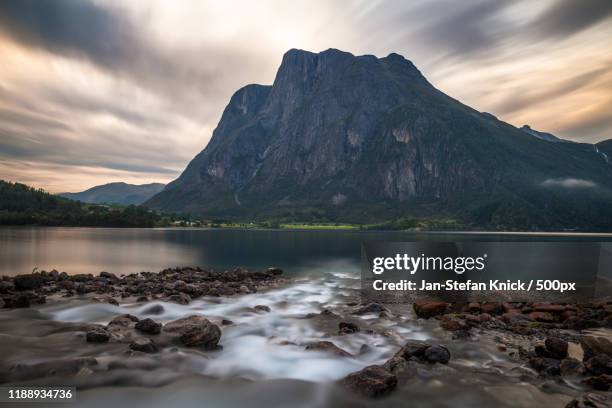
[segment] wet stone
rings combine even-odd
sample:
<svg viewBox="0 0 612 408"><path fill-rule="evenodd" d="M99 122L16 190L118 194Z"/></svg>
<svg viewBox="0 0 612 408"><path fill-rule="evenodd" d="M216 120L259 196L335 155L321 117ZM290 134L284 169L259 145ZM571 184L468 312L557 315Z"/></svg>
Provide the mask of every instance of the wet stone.
<svg viewBox="0 0 612 408"><path fill-rule="evenodd" d="M438 345L432 346L428 348L424 351L424 357L428 362L432 363L436 363L447 364L450 359L450 352L444 347Z"/></svg>
<svg viewBox="0 0 612 408"><path fill-rule="evenodd" d="M339 384L345 388L360 395L370 398L380 397L389 393L395 389L397 385L397 378L391 373L380 366L373 365L365 368L357 372L350 374L339 381Z"/></svg>
<svg viewBox="0 0 612 408"><path fill-rule="evenodd" d="M147 315L158 315L163 314L165 310L163 306L160 304L155 304L146 308L142 313L142 314Z"/></svg>
<svg viewBox="0 0 612 408"><path fill-rule="evenodd" d="M350 334L355 333L360 331L360 330L359 326L353 323L347 322L340 322L339 325L339 334Z"/></svg>
<svg viewBox="0 0 612 408"><path fill-rule="evenodd" d="M86 341L92 343L104 343L109 341L110 337L110 333L104 328L100 327L98 328L94 328L87 331L86 336Z"/></svg>
<svg viewBox="0 0 612 408"><path fill-rule="evenodd" d="M560 363L560 371L561 375L567 377L571 376L575 376L583 374L585 370L585 368L582 362L572 358L565 358Z"/></svg>
<svg viewBox="0 0 612 408"><path fill-rule="evenodd" d="M133 341L129 346L131 350L137 351L145 353L154 353L158 351L158 347L152 339L148 338L140 338Z"/></svg>
<svg viewBox="0 0 612 408"><path fill-rule="evenodd" d="M158 334L161 332L162 324L158 323L153 320L149 318L146 318L136 323L135 328L139 331L149 334Z"/></svg>
<svg viewBox="0 0 612 408"><path fill-rule="evenodd" d="M308 344L305 348L305 350L312 351L319 351L326 352L342 357L352 357L352 355L344 350L338 347L333 343L329 341L319 341Z"/></svg>
<svg viewBox="0 0 612 408"><path fill-rule="evenodd" d="M558 359L565 359L568 355L568 342L559 338L554 337L550 337L545 340L545 347L550 357Z"/></svg>
<svg viewBox="0 0 612 408"><path fill-rule="evenodd" d="M256 312L265 313L270 312L271 310L269 306L263 305L257 305L253 307Z"/></svg>

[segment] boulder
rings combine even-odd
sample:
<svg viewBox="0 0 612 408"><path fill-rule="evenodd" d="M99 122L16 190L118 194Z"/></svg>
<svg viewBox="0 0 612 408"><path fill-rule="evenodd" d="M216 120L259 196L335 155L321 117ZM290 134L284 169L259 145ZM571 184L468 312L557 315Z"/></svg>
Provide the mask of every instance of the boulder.
<svg viewBox="0 0 612 408"><path fill-rule="evenodd" d="M143 310L142 314L147 315L158 315L163 314L165 310L162 304L154 304L144 309L146 310Z"/></svg>
<svg viewBox="0 0 612 408"><path fill-rule="evenodd" d="M98 275L102 278L104 278L114 282L118 281L119 279L115 274L108 272L103 271Z"/></svg>
<svg viewBox="0 0 612 408"><path fill-rule="evenodd" d="M545 341L545 347L550 357L562 360L568 356L568 342L559 338L555 337L548 337Z"/></svg>
<svg viewBox="0 0 612 408"><path fill-rule="evenodd" d="M29 290L33 290L39 288L43 282L42 278L40 274L27 274L15 276L13 280L13 284L16 290L20 291Z"/></svg>
<svg viewBox="0 0 612 408"><path fill-rule="evenodd" d="M417 340L410 340L398 351L397 355L401 356L402 358L406 360L410 359L414 357L418 359L422 359L426 350L432 345L423 341Z"/></svg>
<svg viewBox="0 0 612 408"><path fill-rule="evenodd" d="M446 313L449 306L449 304L445 302L433 300L419 300L413 304L413 308L418 317L425 318L430 318L436 316L441 315Z"/></svg>
<svg viewBox="0 0 612 408"><path fill-rule="evenodd" d="M78 274L70 276L70 279L75 282L83 283L88 282L94 279L93 275L91 274Z"/></svg>
<svg viewBox="0 0 612 408"><path fill-rule="evenodd" d="M148 338L140 338L133 341L129 346L130 349L136 351L147 353L154 353L158 351L158 347L152 339Z"/></svg>
<svg viewBox="0 0 612 408"><path fill-rule="evenodd" d="M128 327L135 323L139 321L138 317L134 316L130 314L125 314L117 316L110 321L107 326L109 327L116 326Z"/></svg>
<svg viewBox="0 0 612 408"><path fill-rule="evenodd" d="M383 396L389 393L397 387L397 378L391 373L380 366L372 365L365 368L357 372L350 374L339 381L340 385L351 391L366 397L373 398Z"/></svg>
<svg viewBox="0 0 612 408"><path fill-rule="evenodd" d="M350 322L339 322L339 333L340 335L345 334L350 334L355 333L360 331L360 329L358 325Z"/></svg>
<svg viewBox="0 0 612 408"><path fill-rule="evenodd" d="M164 332L179 334L180 341L187 347L194 347L213 348L217 346L221 336L221 329L202 316L193 315L167 323L163 327Z"/></svg>
<svg viewBox="0 0 612 408"><path fill-rule="evenodd" d="M221 337L221 331L218 326L210 323L208 325L198 326L190 328L180 335L180 340L182 344L188 347L202 347L206 349L211 349L216 347Z"/></svg>
<svg viewBox="0 0 612 408"><path fill-rule="evenodd" d="M440 319L440 327L448 331L455 331L464 330L468 329L466 322L450 316L446 315ZM479 322L476 317L475 321Z"/></svg>
<svg viewBox="0 0 612 408"><path fill-rule="evenodd" d="M305 350L312 351L319 351L326 352L342 357L352 357L352 355L344 350L338 347L333 343L329 341L319 341L308 344L305 348Z"/></svg>
<svg viewBox="0 0 612 408"><path fill-rule="evenodd" d="M91 329L86 332L86 341L92 343L104 343L110 341L110 332L106 329L102 327L96 327Z"/></svg>
<svg viewBox="0 0 612 408"><path fill-rule="evenodd" d="M136 323L135 328L140 331L144 333L151 334L158 334L161 332L162 324L158 323L153 320L149 318L146 318Z"/></svg>
<svg viewBox="0 0 612 408"><path fill-rule="evenodd" d="M427 348L424 352L424 357L426 361L432 363L436 363L447 364L450 359L450 352L446 348L442 346L437 345L433 346Z"/></svg>
<svg viewBox="0 0 612 408"><path fill-rule="evenodd" d="M560 361L556 359L545 357L532 357L529 361L530 366L540 373L544 375L560 375Z"/></svg>
<svg viewBox="0 0 612 408"><path fill-rule="evenodd" d="M571 376L575 376L583 374L585 370L585 368L582 362L572 358L565 358L560 363L560 371L561 375L566 377Z"/></svg>
<svg viewBox="0 0 612 408"><path fill-rule="evenodd" d="M182 305L186 305L190 303L191 299L189 295L185 293L181 292L181 293L174 294L170 296L169 296L168 300L172 302L177 303Z"/></svg>
<svg viewBox="0 0 612 408"><path fill-rule="evenodd" d="M603 337L589 336L584 336L580 339L580 343L584 351L584 356L586 360L596 355L601 354L605 354L612 358L612 343L607 339Z"/></svg>
<svg viewBox="0 0 612 408"><path fill-rule="evenodd" d="M271 310L269 306L263 305L257 305L253 307L256 312L265 313L270 312Z"/></svg>
<svg viewBox="0 0 612 408"><path fill-rule="evenodd" d="M357 315L374 314L378 314L384 311L384 312L388 312L387 308L378 303L371 303L358 309L353 313Z"/></svg>
<svg viewBox="0 0 612 408"><path fill-rule="evenodd" d="M585 367L588 372L594 375L608 374L612 376L612 359L605 354L602 353L592 357L585 362Z"/></svg>
<svg viewBox="0 0 612 408"><path fill-rule="evenodd" d="M486 302L482 304L481 305L481 312L490 314L491 315L502 314L504 311L503 305L501 303L495 302Z"/></svg>

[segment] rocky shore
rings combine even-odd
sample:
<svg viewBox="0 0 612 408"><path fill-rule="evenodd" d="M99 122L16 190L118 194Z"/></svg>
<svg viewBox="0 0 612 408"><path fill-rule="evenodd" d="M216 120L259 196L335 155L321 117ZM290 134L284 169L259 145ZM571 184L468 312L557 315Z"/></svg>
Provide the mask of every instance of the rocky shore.
<svg viewBox="0 0 612 408"><path fill-rule="evenodd" d="M538 379L549 378L559 382L568 381L581 382L586 392L569 402L565 407L608 407L611 402L609 392L612 385L612 342L609 336L598 336L587 329L612 329L612 302L579 305L532 303L497 303L493 302L462 304L452 304L434 300L423 300L412 304L415 313L418 318L435 320L443 330L451 332L453 341L472 341L484 338L493 339L500 351L533 370L533 374L527 370L520 378L527 382L534 382ZM383 364L370 366L349 375L339 381L342 386L354 392L369 398L385 396L412 377L424 366L432 367L438 364L448 364L451 359L451 352L445 346L424 341L410 340L390 359ZM372 303L353 310L353 314L374 313L385 319L393 318L391 312L383 305ZM340 333L353 333L362 329L349 323L339 322ZM336 348L332 343L327 348Z"/></svg>
<svg viewBox="0 0 612 408"><path fill-rule="evenodd" d="M71 381L81 388L146 380L145 371L158 370L148 386L159 386L186 372L203 372L208 377L227 376L235 365L267 369L266 364L276 364L279 353L283 362L307 358L332 360L344 373L331 381L338 389L363 401L398 401L426 387L430 391L473 376L476 383L462 386L475 394L488 382L506 382L505 389L519 390L528 385L533 393L551 395L567 407L609 407L612 381L612 301L581 305L532 303L485 303L451 304L435 300L423 300L410 305L360 304L357 288L321 294L337 283L326 281L312 287L301 286L286 277L278 267L255 272L239 268L221 273L194 266L119 276L104 271L97 276L44 271L13 277L3 277L0 283L0 299L5 310L0 317L0 344L7 352L0 360L0 384ZM253 356L269 352L274 362L254 359L250 366L245 361L244 347L252 347ZM63 306L67 303L88 313L105 313L94 318L84 318ZM264 305L257 296L287 290ZM419 327L426 327L429 335L420 340L414 337ZM264 343L253 346L253 338L264 338ZM497 396L485 395L488 404ZM517 406L538 406L534 402ZM181 309L175 314L170 305ZM42 314L23 314L29 310ZM97 304L103 309L90 309Z"/></svg>
<svg viewBox="0 0 612 408"><path fill-rule="evenodd" d="M285 282L281 269L272 267L262 271L249 271L243 268L237 268L232 271L221 272L203 269L199 267L179 267L163 270L157 273L149 272L141 272L118 277L114 273L102 272L97 276L90 274L79 274L73 275L55 270L35 272L14 277L2 276L0 283L0 307L9 308L23 308L46 303L48 297L67 297L90 295L95 301L105 302L118 305L123 300L144 302L156 299L165 300L181 304L189 304L191 300L204 296L230 296L253 293L266 288L275 287Z"/></svg>

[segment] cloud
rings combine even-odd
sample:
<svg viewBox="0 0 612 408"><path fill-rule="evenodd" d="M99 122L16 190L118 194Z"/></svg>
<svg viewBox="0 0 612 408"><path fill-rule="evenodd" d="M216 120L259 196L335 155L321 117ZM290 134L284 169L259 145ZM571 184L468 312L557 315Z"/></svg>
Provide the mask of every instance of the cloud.
<svg viewBox="0 0 612 408"><path fill-rule="evenodd" d="M0 159L4 160L0 178L26 169L33 180L37 163L46 168L44 178L57 185L62 176L51 177L51 171L70 171L70 180L78 180L76 174L98 181L84 166L111 177L120 175L134 182L169 181L205 146L233 91L249 83L271 84L283 53L291 47L320 51L334 46L358 55L400 53L413 61L436 87L478 110L488 111L518 126L527 123L534 128L573 140L594 141L612 137L612 119L608 108L612 94L612 70L610 48L612 2L607 0L534 2L530 0L411 0L332 2L322 0L235 2L107 0L0 0ZM16 166L9 172L11 159Z"/></svg>
<svg viewBox="0 0 612 408"><path fill-rule="evenodd" d="M581 179L573 178L562 178L552 179L548 178L540 184L544 187L559 187L569 189L574 189L595 188L597 185L593 181Z"/></svg>
<svg viewBox="0 0 612 408"><path fill-rule="evenodd" d="M88 1L58 0L49 1L27 0L7 0L0 3L0 19L2 31L25 44L58 53L85 57L101 65L112 67L117 60L129 59L131 53L135 51L142 52L142 46L135 31L129 22L116 13Z"/></svg>
<svg viewBox="0 0 612 408"><path fill-rule="evenodd" d="M551 37L556 38L565 37L576 34L600 23L604 20L612 15L612 2L608 0L558 0L552 3L552 5L535 20L532 25L534 34L544 37Z"/></svg>
<svg viewBox="0 0 612 408"><path fill-rule="evenodd" d="M590 85L611 73L611 68L608 66L604 66L581 73L558 79L552 79L548 87L534 88L518 93L513 93L506 98L494 105L493 109L500 114L508 114L531 107L536 104L548 102L556 98L561 97Z"/></svg>
<svg viewBox="0 0 612 408"><path fill-rule="evenodd" d="M510 3L504 0L499 1L455 2L433 2L427 3L420 13L428 22L418 31L417 36L438 49L446 51L446 57L453 57L466 58L476 53L489 53L497 51L494 46L504 37L504 33L509 31L508 23L501 24L500 16Z"/></svg>
<svg viewBox="0 0 612 408"><path fill-rule="evenodd" d="M141 21L135 22L127 10L111 6L105 6L86 0L79 1L67 0L42 1L34 0L8 0L0 2L0 32L23 46L74 59L86 61L118 78L124 78L134 85L155 93L179 106L185 114L202 116L206 111L200 108L198 113L192 109L210 98L228 97L231 93L225 86L229 81L235 89L244 84L239 82L242 77L240 70L232 69L253 59L261 61L266 58L258 55L251 49L234 47L230 52L221 45L212 43L200 44L174 44L170 47L164 45L162 40L148 30L146 18L141 15ZM217 108L212 111L217 114L223 108Z"/></svg>

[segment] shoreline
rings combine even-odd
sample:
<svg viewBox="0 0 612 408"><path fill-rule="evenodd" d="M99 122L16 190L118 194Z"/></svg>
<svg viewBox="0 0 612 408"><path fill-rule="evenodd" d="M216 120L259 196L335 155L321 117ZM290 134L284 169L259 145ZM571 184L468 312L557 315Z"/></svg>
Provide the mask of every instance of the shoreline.
<svg viewBox="0 0 612 408"><path fill-rule="evenodd" d="M61 274L55 271L0 279L0 296L6 297L9 281L34 297L30 308L0 309L0 332L10 336L3 343L8 352L0 364L2 384L45 383L56 381L74 381L82 391L116 383L117 374L139 375L143 363L154 370L171 370L166 387L190 374L193 366L210 381L224 383L232 378L254 381L288 378L333 385L335 398L368 401L372 398L403 398L417 386L435 392L430 377L450 388L457 377L473 376L479 382L502 385L512 393L524 392L515 379L534 387L530 392L545 400L551 381L556 383L556 398L564 404L605 396L612 382L608 372L612 356L612 303L581 306L545 304L476 303L464 305L432 301L393 305L360 304L358 279L328 276L320 279L286 279L278 268L252 272L237 268L224 274L197 267L186 267L117 277L105 271L98 276ZM161 382L122 379L123 387L145 381L149 387L161 387ZM305 364L311 367L334 367L311 373L294 371ZM497 397L484 393L481 403L490 404ZM478 389L466 384L464 393L479 395ZM36 303L36 295L50 298L48 303ZM277 364L288 364L279 372Z"/></svg>
<svg viewBox="0 0 612 408"><path fill-rule="evenodd" d="M258 227L175 227L168 226L158 227L122 227L100 226L65 226L60 225L56 226L42 225L1 225L0 229L29 229L33 228L42 229L66 229L75 230L79 229L110 230L133 230L188 231L254 231L277 232L317 232L321 231L328 232L350 232L362 234L383 233L395 234L426 235L489 236L506 236L527 237L532 236L536 237L567 238L601 238L612 241L612 232L548 231L506 231L484 230L464 230L460 231L452 230L417 230L407 229L403 230L383 229L360 229L359 226L344 228L339 227L329 228L315 226L304 228L280 228Z"/></svg>

